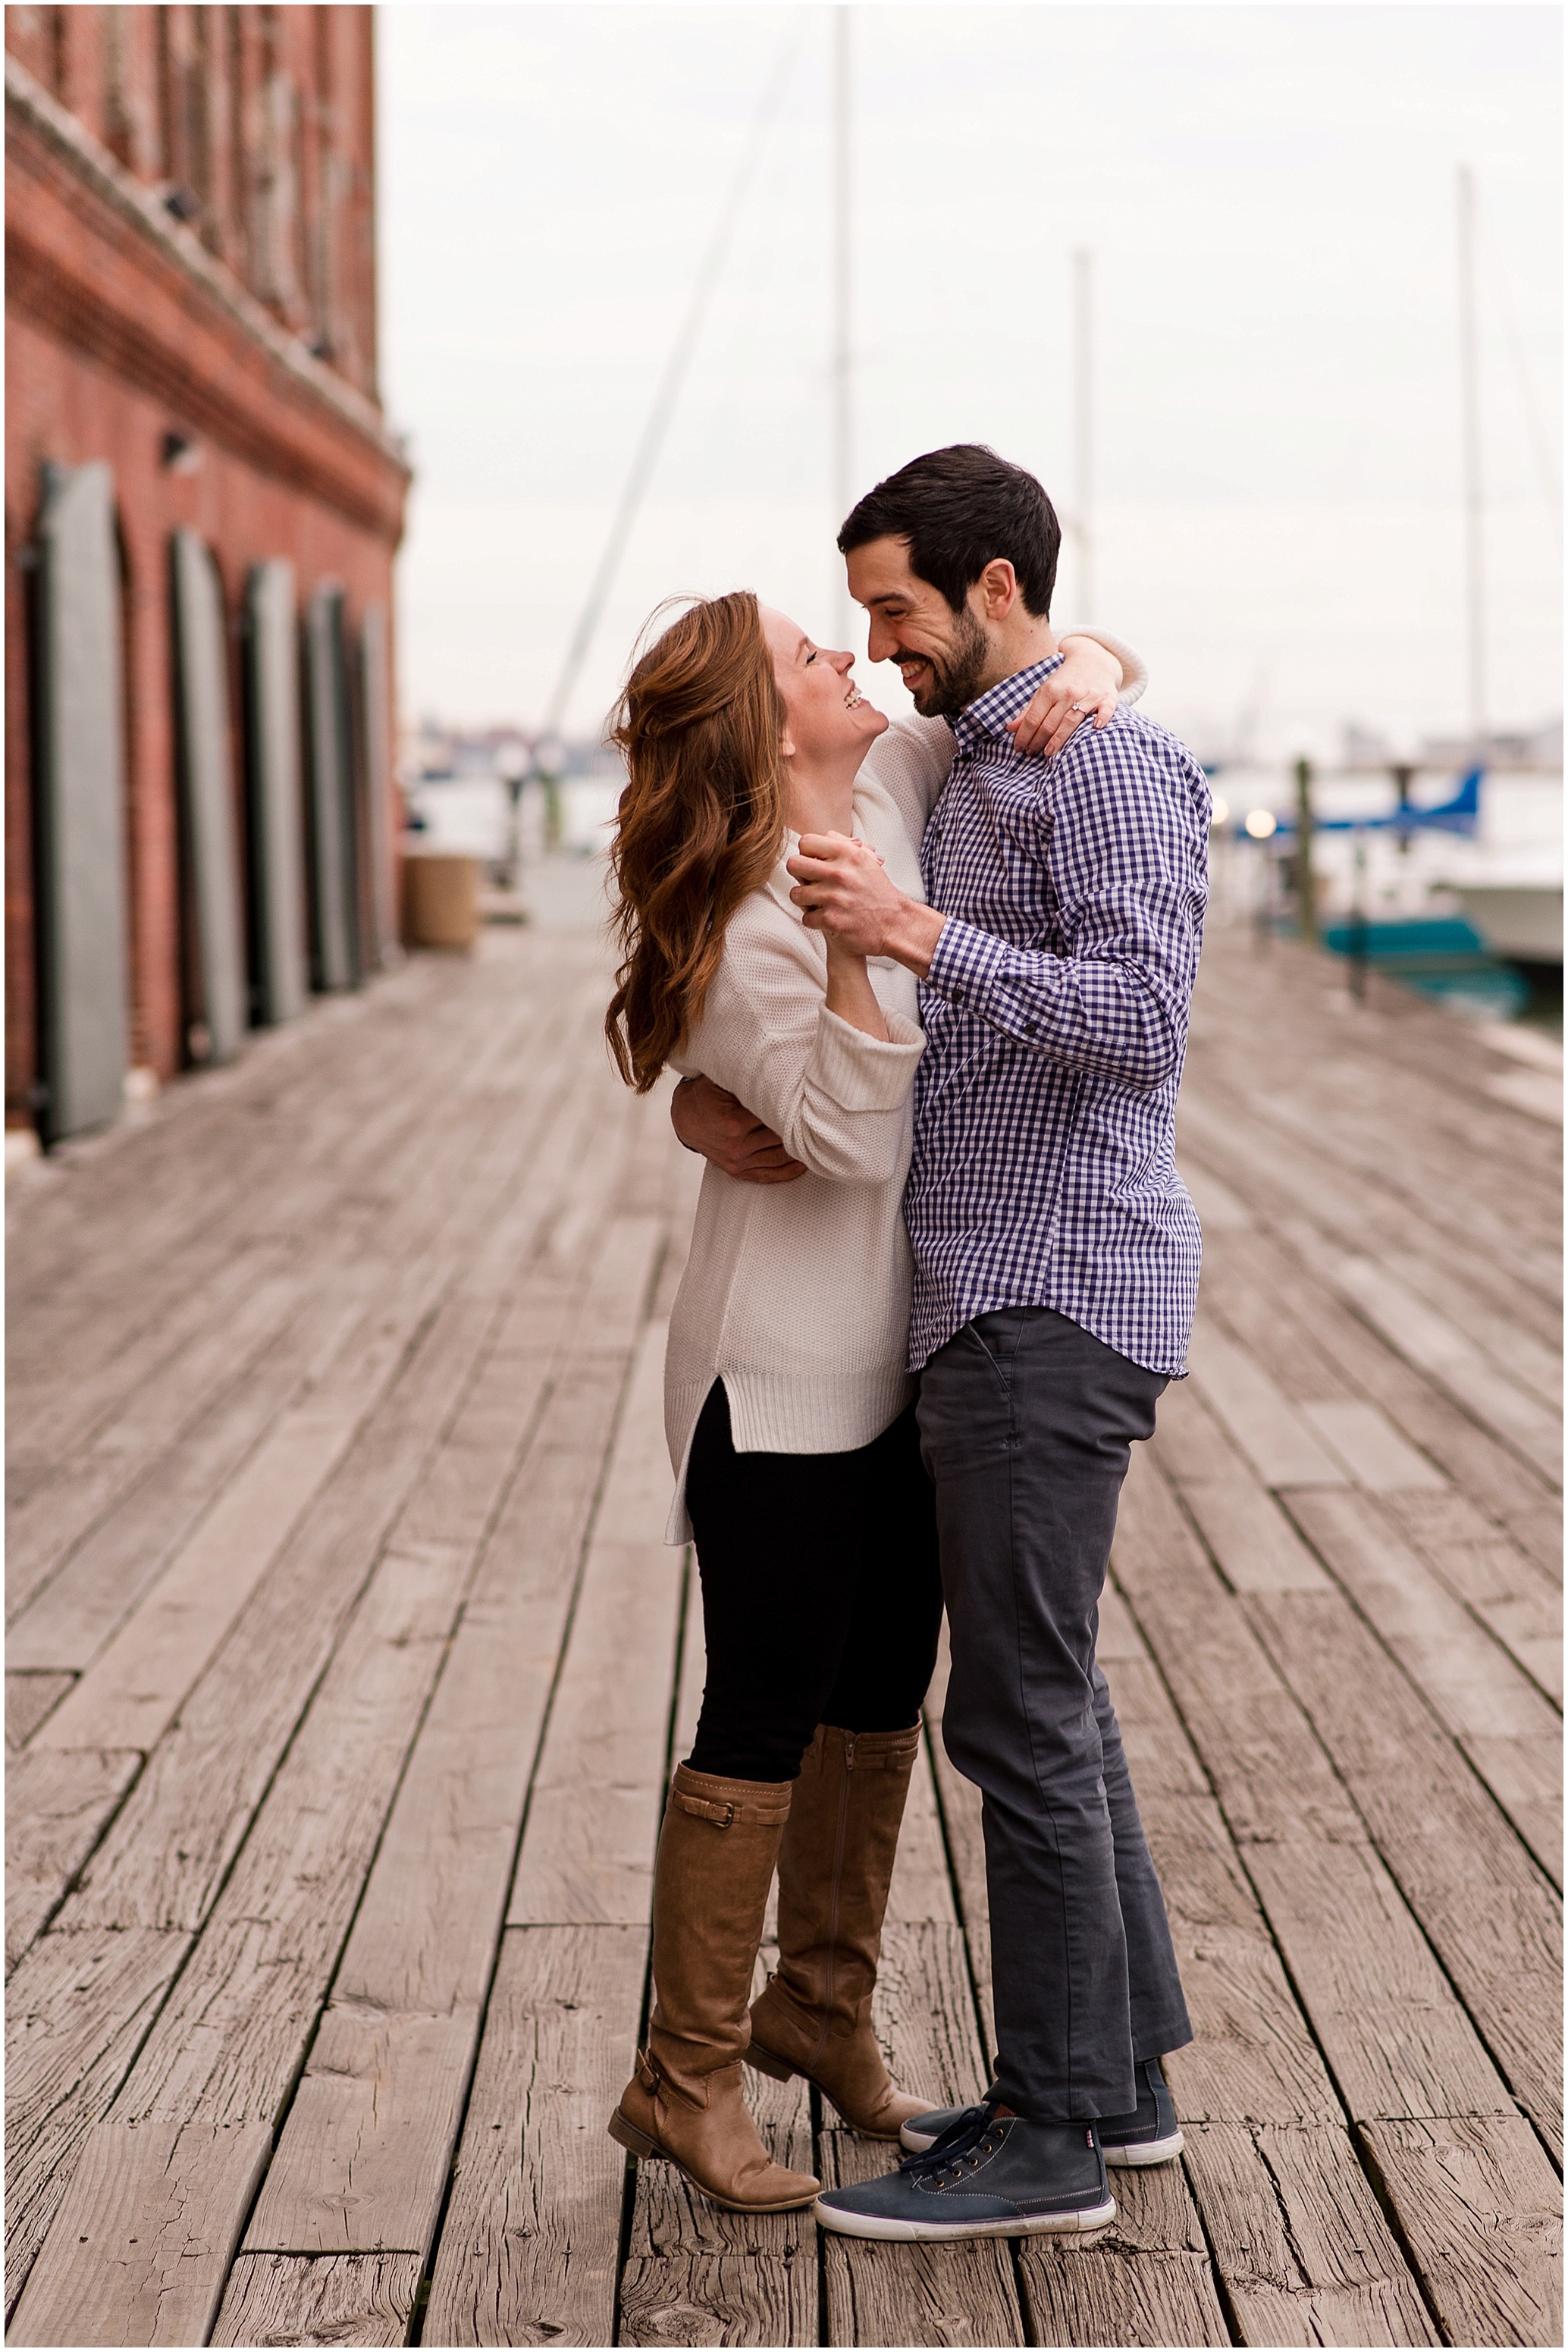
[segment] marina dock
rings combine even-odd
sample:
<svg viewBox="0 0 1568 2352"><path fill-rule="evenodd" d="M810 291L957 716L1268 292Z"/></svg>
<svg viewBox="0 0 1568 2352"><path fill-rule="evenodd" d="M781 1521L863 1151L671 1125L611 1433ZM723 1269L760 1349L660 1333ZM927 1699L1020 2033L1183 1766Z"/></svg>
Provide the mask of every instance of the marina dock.
<svg viewBox="0 0 1568 2352"><path fill-rule="evenodd" d="M175 1086L130 1124L24 1170L11 1197L7 2304L17 2345L1557 2345L1561 2144L1560 1116L1548 1047L1467 1024L1376 976L1361 1007L1330 958L1237 924L1210 936L1182 1101L1179 1157L1205 1223L1205 1261L1192 1379L1169 1390L1127 1485L1100 1642L1176 1937L1197 2039L1169 2065L1187 2137L1179 2165L1114 2175L1115 2232L1079 2252L1037 2240L914 2250L820 2236L811 2217L720 2214L660 2164L631 2165L604 2130L646 2015L650 1874L667 1776L689 1742L703 1677L694 1575L661 1536L668 1496L660 1362L700 1170L672 1139L666 1088L638 1104L616 1082L600 1041L606 950L583 919L488 930L473 957L428 955L256 1041L243 1062ZM899 2083L944 2103L979 2091L992 2044L979 1798L942 1753L939 1676L890 1903L878 2020ZM783 2159L843 2182L890 2164L796 2086L755 2079L756 2108Z"/></svg>

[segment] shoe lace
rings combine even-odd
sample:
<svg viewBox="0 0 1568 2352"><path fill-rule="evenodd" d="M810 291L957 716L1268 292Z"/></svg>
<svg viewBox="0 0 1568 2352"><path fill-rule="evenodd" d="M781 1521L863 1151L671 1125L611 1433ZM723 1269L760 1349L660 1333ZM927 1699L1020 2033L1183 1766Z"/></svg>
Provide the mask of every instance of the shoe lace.
<svg viewBox="0 0 1568 2352"><path fill-rule="evenodd" d="M975 2116L963 2117L948 2127L927 2149L903 2158L900 2171L913 2178L931 2180L938 2189L948 2185L950 2177L955 2180L965 2168L974 2169L982 2156L992 2153L989 2137L995 2115L994 2103L985 2103Z"/></svg>

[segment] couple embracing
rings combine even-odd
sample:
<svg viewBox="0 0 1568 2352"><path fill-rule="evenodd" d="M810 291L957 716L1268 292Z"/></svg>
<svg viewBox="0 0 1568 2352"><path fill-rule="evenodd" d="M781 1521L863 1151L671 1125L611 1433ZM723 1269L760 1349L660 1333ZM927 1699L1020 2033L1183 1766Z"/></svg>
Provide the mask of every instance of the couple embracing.
<svg viewBox="0 0 1568 2352"><path fill-rule="evenodd" d="M1157 1396L1184 1368L1199 1267L1198 1223L1173 1163L1173 1117L1205 898L1208 796L1202 771L1180 743L1126 708L1144 678L1128 647L1048 625L1060 531L1040 484L985 448L963 445L920 457L860 500L838 537L875 658L896 662L921 716L890 724L853 685L849 653L826 651L748 593L698 603L666 628L631 673L616 733L629 770L613 857L624 960L605 1026L623 1075L641 1091L675 1068L677 1133L709 1160L668 1343L665 1409L678 1485L670 1539L696 1541L708 1673L694 1749L674 1774L658 1853L649 2035L609 2127L634 2154L668 2158L717 2203L745 2210L814 2205L831 2230L901 2241L1102 2230L1115 2215L1105 2167L1171 2160L1182 2137L1159 2060L1192 2038L1167 1922L1096 1647L1098 1611L1131 1442L1151 1435ZM983 2101L948 2111L891 2084L870 2021L882 1917L945 1602L952 1661L942 1732L952 1764L982 1790L999 2054ZM813 2081L849 2126L910 2151L896 2171L833 2193L768 2158L742 2095L744 2065ZM775 1870L780 1964L753 2002L752 1975Z"/></svg>

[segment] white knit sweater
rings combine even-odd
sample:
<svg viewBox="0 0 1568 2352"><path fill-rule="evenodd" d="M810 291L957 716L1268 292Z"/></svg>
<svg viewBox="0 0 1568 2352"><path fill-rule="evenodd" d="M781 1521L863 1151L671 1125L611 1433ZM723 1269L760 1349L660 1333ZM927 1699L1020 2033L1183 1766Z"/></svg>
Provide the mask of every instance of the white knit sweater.
<svg viewBox="0 0 1568 2352"><path fill-rule="evenodd" d="M826 945L792 903L786 863L799 837L790 834L779 866L731 918L721 963L701 1014L672 1065L683 1075L705 1074L771 1126L809 1173L787 1185L758 1186L731 1180L710 1162L704 1171L687 1267L672 1311L665 1370L666 1431L677 1484L666 1540L689 1539L684 1496L686 1465L695 1424L715 1378L723 1380L738 1452L843 1453L870 1444L897 1416L914 1391L905 1365L912 1272L900 1204L910 1154L912 1077L922 1049L914 976L889 958L869 961L870 982L886 1017L890 1042L875 1040L826 1011ZM889 877L909 897L924 899L917 848L951 766L954 739L944 720L897 720L873 745L859 771L853 801L855 832L881 853ZM1129 648L1096 631L1124 665L1124 701L1140 694L1147 676Z"/></svg>

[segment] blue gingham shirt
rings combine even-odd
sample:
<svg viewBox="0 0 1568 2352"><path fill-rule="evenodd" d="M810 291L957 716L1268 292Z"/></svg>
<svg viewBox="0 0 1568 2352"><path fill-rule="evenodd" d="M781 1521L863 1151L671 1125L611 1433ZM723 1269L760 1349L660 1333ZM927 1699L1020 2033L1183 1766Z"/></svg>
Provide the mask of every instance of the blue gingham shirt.
<svg viewBox="0 0 1568 2352"><path fill-rule="evenodd" d="M914 1370L973 1317L1026 1303L1054 1308L1140 1366L1174 1377L1184 1370L1202 1250L1196 1213L1173 1165L1174 1115L1205 903L1210 794L1201 768L1179 740L1123 706L1102 731L1084 724L1053 758L1021 755L1005 728L1059 662L1058 656L1026 669L979 697L954 721L958 754L923 837L922 869L928 901L947 916L921 997L928 1044L917 1076L914 1148L905 1207L915 1266L910 1364Z"/></svg>

